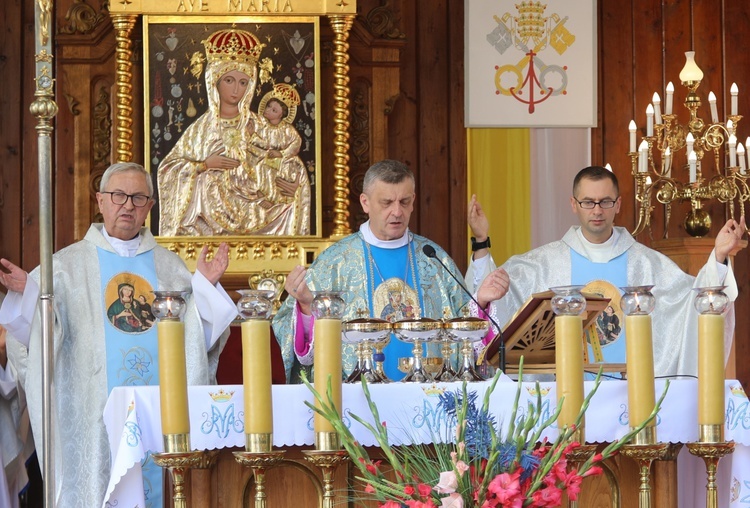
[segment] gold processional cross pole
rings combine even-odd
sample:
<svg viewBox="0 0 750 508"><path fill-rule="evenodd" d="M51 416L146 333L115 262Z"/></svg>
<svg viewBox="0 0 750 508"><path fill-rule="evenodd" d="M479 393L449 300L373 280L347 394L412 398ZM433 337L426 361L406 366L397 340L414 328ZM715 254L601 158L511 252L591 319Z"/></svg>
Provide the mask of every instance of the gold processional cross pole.
<svg viewBox="0 0 750 508"><path fill-rule="evenodd" d="M41 355L43 363L42 368L42 416L43 426L42 435L43 457L44 495L45 507L52 508L56 507L55 490L54 432L51 424L53 411L52 398L52 391L54 375L53 366L53 308L54 298L52 278L52 237L51 184L52 168L51 137L53 129L52 120L59 110L54 100L54 88L52 42L53 26L52 22L53 10L53 0L36 0L35 8L35 98L30 107L30 112L37 118L39 197L40 266L40 303L42 323L42 336Z"/></svg>

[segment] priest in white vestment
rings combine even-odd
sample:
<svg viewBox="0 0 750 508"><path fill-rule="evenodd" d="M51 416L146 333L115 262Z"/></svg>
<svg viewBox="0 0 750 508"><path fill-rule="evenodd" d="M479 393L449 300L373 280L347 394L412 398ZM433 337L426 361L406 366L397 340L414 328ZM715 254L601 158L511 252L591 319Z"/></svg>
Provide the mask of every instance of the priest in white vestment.
<svg viewBox="0 0 750 508"><path fill-rule="evenodd" d="M622 202L617 179L612 171L596 166L582 169L574 180L571 207L580 224L571 228L562 239L510 258L498 270L488 250L488 221L476 199L472 198L469 209L469 222L473 235L473 256L466 275L467 285L471 288L479 284L487 274L499 270L507 272L510 278L510 288L505 296L494 303L500 324L507 323L532 294L546 291L555 286L583 285L585 291L611 298L611 308L598 319L596 332L588 347L591 362L625 363L625 329L619 304L621 287L652 285L657 304L653 312L654 366L656 376L697 375L697 313L694 308L695 287L726 285L726 293L733 302L738 295L729 257L731 252L740 248L740 241L746 230L744 215L739 222L729 219L717 235L714 249L697 277L688 275L666 256L637 242L625 228L612 226ZM726 317L725 352L728 359L734 328L734 307L732 303Z"/></svg>
<svg viewBox="0 0 750 508"><path fill-rule="evenodd" d="M7 333L4 327L0 326L0 503L0 507L16 508L20 506L19 495L28 483L28 478L26 470L26 461L33 451L34 447L30 432L25 400L23 392L18 390L16 370L8 360L6 344L6 337ZM4 293L0 293L0 304L4 298Z"/></svg>
<svg viewBox="0 0 750 508"><path fill-rule="evenodd" d="M445 251L424 237L410 233L408 225L415 198L415 181L412 172L400 161L384 160L374 164L366 173L360 203L370 219L361 226L360 231L337 242L322 253L308 270L301 266L295 267L288 276L284 287L290 294L273 320L274 333L280 344L289 382L296 382L299 370L304 366L312 365L314 348L313 319L311 315L312 291L342 291L347 304L344 320L370 316L391 321L412 318L449 318L461 316L461 309L471 300L459 283L461 276L452 260ZM398 370L398 358L411 356L412 345L404 343L392 336L382 359L386 375L393 380L401 379L404 374ZM475 296L483 310L492 300L502 297L509 286L507 278L501 271L488 276ZM354 344L344 344L343 349L343 368L349 374L355 367L356 356ZM423 250L425 246L432 246L435 259L430 258ZM481 312L473 305L472 311L476 316Z"/></svg>
<svg viewBox="0 0 750 508"><path fill-rule="evenodd" d="M219 354L228 336L227 328L236 315L236 307L218 282L228 265L228 247L222 244L211 262L206 261L206 249L201 253L195 275L191 274L177 255L157 245L155 239L143 225L153 202L153 185L149 175L142 166L130 162L111 165L103 176L97 199L105 224L93 224L83 240L57 252L53 257L54 315L54 395L53 428L55 497L59 506L93 507L119 504L115 499L105 498L110 469L109 443L102 415L110 390L117 385L158 385L158 357L156 345L156 328L140 302L153 300L152 290L192 290L185 316L187 374L190 385L214 383ZM0 324L7 326L10 357L18 371L18 381L27 393L31 422L41 463L42 453L41 318L36 306L39 293L39 268L29 274L3 258L0 282L10 290L0 311ZM160 506L161 474L156 467L152 482L144 482L143 507Z"/></svg>

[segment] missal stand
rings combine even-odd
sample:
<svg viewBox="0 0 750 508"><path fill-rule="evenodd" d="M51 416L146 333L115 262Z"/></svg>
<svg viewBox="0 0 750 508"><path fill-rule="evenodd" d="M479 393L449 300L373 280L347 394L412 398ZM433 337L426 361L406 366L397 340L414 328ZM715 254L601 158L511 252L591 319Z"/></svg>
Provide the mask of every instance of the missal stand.
<svg viewBox="0 0 750 508"><path fill-rule="evenodd" d="M551 306L551 299L554 295L552 290L532 295L503 328L503 334L495 338L485 349L481 361L486 358L493 366L499 366L501 346L501 340L504 340L506 352L506 374L518 373L519 358L524 357L524 374L555 373L555 315ZM586 310L583 315L584 342L585 370L596 372L602 367L604 372L626 373L625 363L588 363L587 337L593 333L594 340L598 340L594 328L597 318L606 308L611 299L588 293L583 293L586 300Z"/></svg>

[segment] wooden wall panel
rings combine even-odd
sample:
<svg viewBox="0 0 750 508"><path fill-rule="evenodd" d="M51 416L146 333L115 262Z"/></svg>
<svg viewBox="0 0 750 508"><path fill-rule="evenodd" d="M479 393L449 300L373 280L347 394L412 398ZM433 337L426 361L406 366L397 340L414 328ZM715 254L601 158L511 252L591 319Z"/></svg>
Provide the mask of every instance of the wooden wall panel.
<svg viewBox="0 0 750 508"><path fill-rule="evenodd" d="M23 245L22 240L22 197L23 175L22 171L23 151L22 127L23 120L21 90L17 82L6 79L0 79L0 139L2 139L2 150L0 150L0 257L7 258L16 262L20 262ZM0 11L5 22L3 29L0 33L0 72L2 76L21 76L23 71L24 52L22 35L23 3L19 0L3 2Z"/></svg>

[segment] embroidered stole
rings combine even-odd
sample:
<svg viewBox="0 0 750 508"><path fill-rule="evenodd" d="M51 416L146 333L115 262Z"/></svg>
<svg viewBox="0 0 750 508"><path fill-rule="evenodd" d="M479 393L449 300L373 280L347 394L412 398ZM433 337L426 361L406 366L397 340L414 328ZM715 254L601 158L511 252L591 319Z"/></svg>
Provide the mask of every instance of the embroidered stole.
<svg viewBox="0 0 750 508"><path fill-rule="evenodd" d="M601 314L597 319L596 330L592 330L588 337L588 350L591 363L626 363L625 335L623 314L620 306L621 288L628 285L627 276L627 251L606 263L594 263L571 249L571 285L585 285L584 291L598 294L611 299L610 304L612 308Z"/></svg>
<svg viewBox="0 0 750 508"><path fill-rule="evenodd" d="M414 245L413 241L404 246L394 249L387 249L369 245L362 240L365 260L365 270L367 279L369 310L371 316L393 322L404 319L421 318L424 305L418 271L416 267ZM392 333L389 344L384 349L385 360L382 366L389 379L396 381L401 379L406 375L398 369L398 357L411 357L412 345L401 341Z"/></svg>

